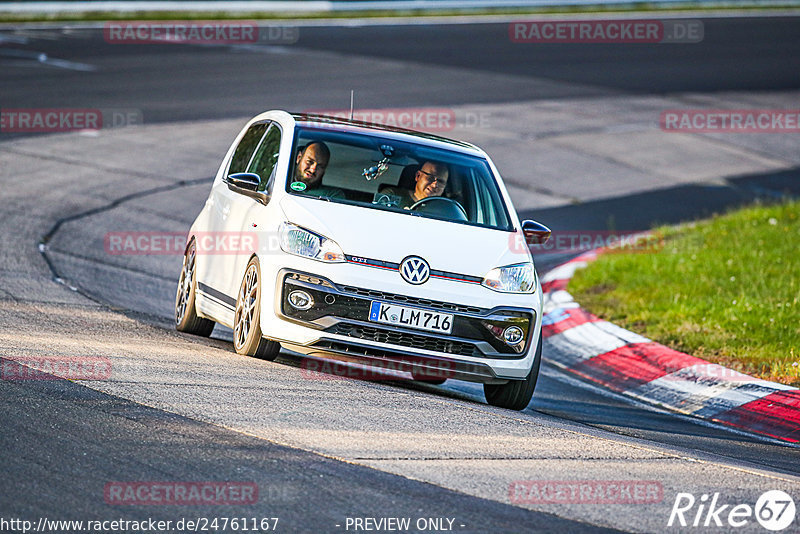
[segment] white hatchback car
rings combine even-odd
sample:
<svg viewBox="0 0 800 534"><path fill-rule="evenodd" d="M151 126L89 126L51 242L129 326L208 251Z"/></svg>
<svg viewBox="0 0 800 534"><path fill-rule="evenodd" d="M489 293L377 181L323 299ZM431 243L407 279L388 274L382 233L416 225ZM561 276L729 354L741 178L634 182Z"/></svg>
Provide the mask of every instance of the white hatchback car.
<svg viewBox="0 0 800 534"><path fill-rule="evenodd" d="M527 407L535 387L541 359L542 291L527 244L545 242L551 231L535 221L519 221L497 169L482 150L473 145L428 134L328 117L271 111L253 118L235 139L219 169L206 204L191 227L176 298L176 329L208 337L217 322L233 329L235 351L274 360L282 346L306 355L385 369L387 363L418 380L441 383L446 377L482 383L489 404L519 410Z"/></svg>

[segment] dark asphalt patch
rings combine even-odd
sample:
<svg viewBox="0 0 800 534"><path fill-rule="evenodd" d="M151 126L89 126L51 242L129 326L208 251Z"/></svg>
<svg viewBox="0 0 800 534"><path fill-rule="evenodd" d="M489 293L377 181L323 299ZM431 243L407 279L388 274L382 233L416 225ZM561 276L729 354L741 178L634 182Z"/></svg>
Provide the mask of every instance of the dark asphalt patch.
<svg viewBox="0 0 800 534"><path fill-rule="evenodd" d="M412 526L417 518L454 518L454 532L571 532L606 531L593 526L466 495L428 484L280 445L95 391L73 382L62 380L0 381L0 447L5 453L0 471L7 493L0 502L0 517L29 519L127 520L232 517L280 517L278 532L344 532L346 517L410 517ZM104 489L108 482L165 481L177 482L220 481L255 482L259 491L258 503L250 505L217 505L125 506L105 504Z"/></svg>

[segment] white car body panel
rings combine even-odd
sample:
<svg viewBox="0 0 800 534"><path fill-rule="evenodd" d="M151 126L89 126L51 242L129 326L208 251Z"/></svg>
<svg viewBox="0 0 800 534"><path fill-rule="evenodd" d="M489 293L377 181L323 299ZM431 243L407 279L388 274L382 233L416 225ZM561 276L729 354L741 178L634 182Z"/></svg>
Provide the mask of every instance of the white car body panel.
<svg viewBox="0 0 800 534"><path fill-rule="evenodd" d="M347 255L398 263L411 255L425 258L432 269L483 278L492 268L533 261L527 247L512 246L519 237L512 232L343 204L289 194L286 190L286 180L293 163L291 154L296 123L293 116L280 110L259 115L247 123L230 147L217 173L208 200L190 229L190 238L210 232L232 232L253 231L258 237L258 255L263 283L261 297L261 329L265 337L294 346L310 345L322 338L348 340L345 336L327 333L284 319L280 311L281 269L287 269L312 274L337 284L377 290L395 294L483 308L509 307L530 310L536 315L529 336L533 339L524 354L514 358L493 359L449 355L415 348L419 354L489 365L498 379L523 379L531 369L541 328L542 292L537 278L536 291L531 294L501 293L475 283L433 277L422 285L413 285L404 281L398 272L354 263L327 263L286 253L277 246L277 229L281 222L289 222L334 240ZM281 125L282 136L272 196L266 207L254 199L234 192L222 181L237 146L250 126L267 118ZM198 253L196 273L198 284L216 291L200 290L196 297L197 314L232 328L236 295L251 254ZM477 148L425 140L426 145L457 151L486 159L497 182L513 226L519 235L521 225L507 191L495 166L484 152ZM399 347L375 341L371 345L389 350ZM376 134L373 128L352 128L352 130ZM391 133L401 138L403 133Z"/></svg>

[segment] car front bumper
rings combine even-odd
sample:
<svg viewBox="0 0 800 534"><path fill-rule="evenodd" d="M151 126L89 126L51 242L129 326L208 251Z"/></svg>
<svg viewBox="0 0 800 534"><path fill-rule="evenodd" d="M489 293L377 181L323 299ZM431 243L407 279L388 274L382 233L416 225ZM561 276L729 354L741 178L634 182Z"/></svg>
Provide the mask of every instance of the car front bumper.
<svg viewBox="0 0 800 534"><path fill-rule="evenodd" d="M487 383L501 383L511 379L524 378L532 365L538 334L536 309L502 306L488 309L408 296L354 286L337 284L326 278L290 269L281 269L278 273L274 298L276 315L282 320L312 331L308 342L297 343L282 341L288 348L304 354L436 377L451 378ZM369 321L369 309L373 301L453 315L452 333L446 334ZM289 302L288 294L299 289L311 296L313 303L308 309L298 309ZM525 333L522 342L513 345L504 341L503 332L513 325Z"/></svg>

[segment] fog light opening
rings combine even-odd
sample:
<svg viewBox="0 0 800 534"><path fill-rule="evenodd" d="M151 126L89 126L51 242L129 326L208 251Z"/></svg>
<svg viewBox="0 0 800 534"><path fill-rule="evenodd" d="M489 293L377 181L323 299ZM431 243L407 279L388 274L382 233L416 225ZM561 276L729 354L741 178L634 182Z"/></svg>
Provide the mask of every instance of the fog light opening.
<svg viewBox="0 0 800 534"><path fill-rule="evenodd" d="M510 326L504 330L503 335L504 340L507 344L513 346L518 345L524 340L524 335L522 329L516 326Z"/></svg>
<svg viewBox="0 0 800 534"><path fill-rule="evenodd" d="M288 294L288 301L290 305L294 308L298 310L307 310L311 308L314 304L313 298L310 294L305 291L301 290L295 290Z"/></svg>

